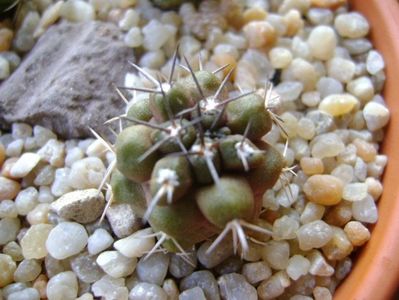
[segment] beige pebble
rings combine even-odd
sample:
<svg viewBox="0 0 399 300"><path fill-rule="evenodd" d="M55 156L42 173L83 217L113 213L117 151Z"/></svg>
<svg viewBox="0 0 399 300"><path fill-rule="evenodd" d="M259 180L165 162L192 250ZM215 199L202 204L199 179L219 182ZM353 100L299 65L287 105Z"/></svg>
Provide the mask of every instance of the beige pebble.
<svg viewBox="0 0 399 300"><path fill-rule="evenodd" d="M48 279L46 275L42 274L38 276L34 282L32 287L36 289L39 293L40 299L47 299L47 294L46 290Z"/></svg>
<svg viewBox="0 0 399 300"><path fill-rule="evenodd" d="M274 28L269 22L265 21L252 21L244 26L242 30L244 34L248 41L250 48L259 48L272 45L275 43L277 36Z"/></svg>
<svg viewBox="0 0 399 300"><path fill-rule="evenodd" d="M4 146L1 142L0 145L0 168L1 168L6 158L6 154L5 151L6 151Z"/></svg>
<svg viewBox="0 0 399 300"><path fill-rule="evenodd" d="M289 11L283 16L283 21L286 26L286 30L285 35L289 37L295 36L303 27L304 26L304 22L299 11L295 9L293 9Z"/></svg>
<svg viewBox="0 0 399 300"><path fill-rule="evenodd" d="M323 161L320 159L318 158L304 157L300 159L300 165L303 171L306 175L310 175L321 174L324 172L324 168Z"/></svg>
<svg viewBox="0 0 399 300"><path fill-rule="evenodd" d="M359 102L355 97L349 94L333 94L324 98L319 105L319 110L328 113L333 116L336 117L344 115L351 112L354 108Z"/></svg>
<svg viewBox="0 0 399 300"><path fill-rule="evenodd" d="M20 189L21 188L19 183L13 180L4 177L0 177L0 202L1 200L10 199L14 199L17 195L19 193Z"/></svg>
<svg viewBox="0 0 399 300"><path fill-rule="evenodd" d="M20 242L22 249L23 254L26 259L40 259L45 257L48 253L45 245L48 236L54 225L44 224L38 224L30 227Z"/></svg>
<svg viewBox="0 0 399 300"><path fill-rule="evenodd" d="M282 2L278 10L279 14L283 14L293 9L294 9L298 10L301 14L306 14L306 13L310 7L311 3L311 1L309 0L284 0L278 2Z"/></svg>
<svg viewBox="0 0 399 300"><path fill-rule="evenodd" d="M329 210L324 219L325 221L331 225L337 226L339 227L344 226L347 222L351 220L352 216L352 211L351 202L345 201L341 201L338 205L334 206L331 210Z"/></svg>
<svg viewBox="0 0 399 300"><path fill-rule="evenodd" d="M8 178L12 179L16 179L17 178L13 178L10 173L12 167L18 159L17 157L11 157L7 159L6 159L3 164L1 171L1 175Z"/></svg>
<svg viewBox="0 0 399 300"><path fill-rule="evenodd" d="M304 185L303 189L306 196L308 200L315 203L329 206L338 204L342 199L343 188L343 184L341 180L331 175L313 175L308 179Z"/></svg>
<svg viewBox="0 0 399 300"><path fill-rule="evenodd" d="M338 227L332 226L331 227L333 230L333 235L331 239L322 249L323 253L328 260L341 260L349 255L353 250L353 246L349 239L344 230Z"/></svg>
<svg viewBox="0 0 399 300"><path fill-rule="evenodd" d="M34 153L26 152L18 159L12 167L10 171L10 175L15 178L20 178L24 177L29 174L28 173L32 171L34 167L38 164L41 158L38 154Z"/></svg>
<svg viewBox="0 0 399 300"><path fill-rule="evenodd" d="M357 138L352 142L355 146L357 155L364 161L367 163L375 160L377 154L377 150L376 149L372 144L361 139Z"/></svg>
<svg viewBox="0 0 399 300"><path fill-rule="evenodd" d="M40 224L44 223L48 223L48 215L50 208L50 204L48 203L39 203L34 209L27 214L27 221L32 225Z"/></svg>
<svg viewBox="0 0 399 300"><path fill-rule="evenodd" d="M350 221L345 225L344 230L346 234L351 242L353 246L361 246L370 239L370 233L368 229L360 222L356 221Z"/></svg>
<svg viewBox="0 0 399 300"><path fill-rule="evenodd" d="M256 6L246 9L243 13L243 20L245 24L250 22L253 21L260 21L265 20L267 16L267 13L263 8Z"/></svg>
<svg viewBox="0 0 399 300"><path fill-rule="evenodd" d="M306 92L314 90L319 77L314 66L311 63L304 59L300 58L295 58L292 62L288 68L290 72L292 72L293 77L297 80L303 83L304 87L304 91Z"/></svg>
<svg viewBox="0 0 399 300"><path fill-rule="evenodd" d="M268 54L269 55L269 59L273 67L277 69L283 69L287 67L291 62L293 58L293 56L290 50L286 48L280 47L275 47L270 50Z"/></svg>
<svg viewBox="0 0 399 300"><path fill-rule="evenodd" d="M370 78L365 76L354 79L347 84L347 88L348 92L349 92L360 100L364 103L368 102L369 101L373 98L375 92L373 84Z"/></svg>
<svg viewBox="0 0 399 300"><path fill-rule="evenodd" d="M347 4L347 0L311 0L312 7L313 6L323 8L335 9L336 8L344 5Z"/></svg>
<svg viewBox="0 0 399 300"><path fill-rule="evenodd" d="M328 288L319 286L316 286L313 290L313 295L315 300L332 300L332 296L330 291Z"/></svg>
<svg viewBox="0 0 399 300"><path fill-rule="evenodd" d="M42 35L49 26L53 24L59 19L61 11L62 6L64 2L65 1L57 1L57 2L53 4L46 8L42 15L38 25L36 29L35 28L34 37L36 38Z"/></svg>
<svg viewBox="0 0 399 300"><path fill-rule="evenodd" d="M9 255L4 254L0 253L0 271L1 269L0 276L0 288L2 288L7 285L13 282L13 275L16 269L16 264Z"/></svg>
<svg viewBox="0 0 399 300"><path fill-rule="evenodd" d="M383 189L382 183L378 180L372 177L368 177L365 181L368 187L367 192L372 196L375 201L378 200L381 195L382 195Z"/></svg>
<svg viewBox="0 0 399 300"><path fill-rule="evenodd" d="M14 34L12 30L7 28L0 28L0 52L5 51L9 51L11 47L13 36L14 38Z"/></svg>

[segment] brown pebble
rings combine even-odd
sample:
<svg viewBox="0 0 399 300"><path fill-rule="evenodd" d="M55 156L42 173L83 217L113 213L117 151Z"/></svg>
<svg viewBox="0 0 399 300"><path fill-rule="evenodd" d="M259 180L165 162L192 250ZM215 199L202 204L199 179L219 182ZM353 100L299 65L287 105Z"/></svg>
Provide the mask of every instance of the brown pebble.
<svg viewBox="0 0 399 300"><path fill-rule="evenodd" d="M230 65L223 70L224 75L228 75L226 74L232 69L236 67L237 63L236 59L231 55L230 54L222 53L220 54L214 54L211 59L213 61L220 67L221 67L225 65L227 64ZM234 72L233 72L232 76L231 80L234 80Z"/></svg>
<svg viewBox="0 0 399 300"><path fill-rule="evenodd" d="M331 210L329 210L324 219L328 224L340 227L344 226L345 224L351 220L352 216L352 205L350 202L346 201L341 201L338 205L334 206Z"/></svg>
<svg viewBox="0 0 399 300"><path fill-rule="evenodd" d="M285 14L283 18L283 22L285 23L287 29L286 30L285 35L289 37L292 37L298 33L298 31L302 29L304 25L304 22L299 11L294 9L292 10L291 10Z"/></svg>
<svg viewBox="0 0 399 300"><path fill-rule="evenodd" d="M0 52L5 51L9 51L11 47L13 36L14 38L14 34L13 31L7 28L3 28L1 29L0 30Z"/></svg>
<svg viewBox="0 0 399 300"><path fill-rule="evenodd" d="M0 144L0 167L2 166L5 160L6 156L5 150L6 151L4 146L1 142Z"/></svg>
<svg viewBox="0 0 399 300"><path fill-rule="evenodd" d="M0 201L2 200L11 199L11 200L15 198L19 192L21 187L19 183L13 180L4 177L0 177Z"/></svg>
<svg viewBox="0 0 399 300"><path fill-rule="evenodd" d="M244 26L243 29L244 34L247 39L250 48L260 48L270 46L272 46L276 41L277 36L274 28L269 22L265 21L252 21Z"/></svg>
<svg viewBox="0 0 399 300"><path fill-rule="evenodd" d="M34 282L32 287L36 289L39 293L40 299L45 299L47 298L47 294L46 291L48 279L46 275L42 274L37 277L37 278Z"/></svg>
<svg viewBox="0 0 399 300"><path fill-rule="evenodd" d="M315 203L324 205L329 206L338 204L342 200L342 196L344 184L341 180L331 175L312 175L306 182L303 189L306 196L308 200Z"/></svg>

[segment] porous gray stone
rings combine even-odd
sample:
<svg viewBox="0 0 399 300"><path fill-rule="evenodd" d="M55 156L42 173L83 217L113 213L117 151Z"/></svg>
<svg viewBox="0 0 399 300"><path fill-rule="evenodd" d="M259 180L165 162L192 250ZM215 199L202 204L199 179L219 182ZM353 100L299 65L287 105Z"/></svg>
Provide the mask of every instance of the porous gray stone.
<svg viewBox="0 0 399 300"><path fill-rule="evenodd" d="M52 26L39 40L35 46L14 73L0 85L0 128L9 129L12 123L19 122L41 125L52 130L63 138L74 138L90 136L89 126L99 130L104 121L122 113L124 105L112 86L112 83L120 84L124 81L124 76L128 69L128 60L134 60L133 51L123 43L122 33L118 27L112 24L95 21L74 24L65 22Z"/></svg>

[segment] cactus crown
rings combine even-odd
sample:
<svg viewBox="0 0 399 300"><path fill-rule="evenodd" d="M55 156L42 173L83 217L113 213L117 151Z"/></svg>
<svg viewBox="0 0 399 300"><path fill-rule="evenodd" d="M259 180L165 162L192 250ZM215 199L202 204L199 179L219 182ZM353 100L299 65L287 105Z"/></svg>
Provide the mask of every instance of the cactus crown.
<svg viewBox="0 0 399 300"><path fill-rule="evenodd" d="M212 72L203 70L201 62L199 71L193 70L186 57L182 57L186 65L178 65L178 50L176 50L170 75L167 80L162 80L160 76L154 77L135 64L130 64L154 87L118 87L117 92L128 103L121 90L130 90L144 94L132 99L126 114L109 120L123 122L125 126L118 135L114 146L106 144L116 152L116 163L112 164L106 176L111 176L110 185L112 189L114 202L128 202L135 207L142 218L162 237L157 244L171 251L183 251L204 240L220 233L209 250L213 249L230 230L233 234L234 247L240 246L243 252L249 248L243 227L266 234L271 234L268 230L254 225L260 213L262 195L267 189L272 187L278 179L285 164L284 158L273 146L263 141L262 137L270 131L273 121L280 126L279 118L266 106L271 95L271 86L267 86L264 97L254 92L243 93L234 88L230 81L234 70L228 66L224 66ZM175 80L175 69L181 66L188 74ZM225 74L223 80L218 79L221 71Z"/></svg>

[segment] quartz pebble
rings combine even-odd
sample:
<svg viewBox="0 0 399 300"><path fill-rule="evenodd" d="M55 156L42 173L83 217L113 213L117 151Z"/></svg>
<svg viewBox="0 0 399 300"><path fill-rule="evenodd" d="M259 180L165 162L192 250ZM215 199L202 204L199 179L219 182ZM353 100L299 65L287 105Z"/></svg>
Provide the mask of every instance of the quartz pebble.
<svg viewBox="0 0 399 300"><path fill-rule="evenodd" d="M84 224L89 223L96 220L101 214L103 210L105 205L104 196L95 189L88 189L84 190L79 190L67 193L63 195L57 200L51 204L51 209L55 212L61 217L67 219L71 219L77 222Z"/></svg>
<svg viewBox="0 0 399 300"><path fill-rule="evenodd" d="M350 221L345 225L344 230L347 235L353 246L361 246L370 239L370 233L368 229L360 222L356 221Z"/></svg>
<svg viewBox="0 0 399 300"><path fill-rule="evenodd" d="M125 34L124 41L127 46L133 48L140 47L143 43L143 37L142 33L138 27L132 27L134 28L130 28L128 32Z"/></svg>
<svg viewBox="0 0 399 300"><path fill-rule="evenodd" d="M321 135L320 135L315 139L313 140L313 144L311 148L311 153L313 157L323 159L323 158L334 157L338 155L346 149L344 144L340 138L336 133L326 133Z"/></svg>
<svg viewBox="0 0 399 300"><path fill-rule="evenodd" d="M342 37L351 38L359 38L363 37L367 35L369 31L369 25L367 20L360 14L356 12L350 12L352 13L347 13L339 15L335 18L334 25L338 32Z"/></svg>
<svg viewBox="0 0 399 300"><path fill-rule="evenodd" d="M352 252L353 248L352 244L348 238L344 230L339 227L331 226L331 228L333 231L332 237L327 244L322 247L323 254L325 255L328 260L340 260L348 256Z"/></svg>
<svg viewBox="0 0 399 300"><path fill-rule="evenodd" d="M40 274L42 270L41 265L37 260L31 259L26 259L22 261L21 261L18 266L15 272L14 273L14 280L17 282L25 282L34 281Z"/></svg>
<svg viewBox="0 0 399 300"><path fill-rule="evenodd" d="M50 232L53 228L53 226L48 224L39 224L35 225L32 225L27 231L20 243L21 244L23 256L27 259L41 259L47 255L46 241Z"/></svg>
<svg viewBox="0 0 399 300"><path fill-rule="evenodd" d="M288 264L289 256L289 245L287 241L276 241L272 240L267 242L262 251L262 256L263 260L267 262L270 267L276 270L282 270L286 268Z"/></svg>
<svg viewBox="0 0 399 300"><path fill-rule="evenodd" d="M212 242L208 241L202 243L197 252L197 257L200 263L207 268L212 268L219 264L233 254L233 248L231 244L231 240L225 239L220 243L213 249L212 253L207 253L208 248L211 246Z"/></svg>
<svg viewBox="0 0 399 300"><path fill-rule="evenodd" d="M384 69L385 65L384 61L380 53L374 50L371 50L368 54L366 62L366 68L368 72L372 75L376 75L377 74Z"/></svg>
<svg viewBox="0 0 399 300"><path fill-rule="evenodd" d="M41 147L37 153L43 160L48 162L50 164L55 167L62 167L64 164L65 151L65 147L63 143L54 139L50 139Z"/></svg>
<svg viewBox="0 0 399 300"><path fill-rule="evenodd" d="M296 280L300 278L302 276L307 274L309 270L310 266L310 263L308 259L303 256L299 255L293 255L289 260L288 265L286 271L288 275L292 280Z"/></svg>
<svg viewBox="0 0 399 300"><path fill-rule="evenodd" d="M167 294L166 293L162 288L157 285L149 283L144 282L140 282L142 283L139 283L130 291L129 296L129 300L153 300L151 299L167 300L168 298Z"/></svg>
<svg viewBox="0 0 399 300"><path fill-rule="evenodd" d="M8 61L5 58L0 56L0 80L3 80L9 77L11 72L10 69L10 65Z"/></svg>
<svg viewBox="0 0 399 300"><path fill-rule="evenodd" d="M15 292L10 294L7 299L10 300L39 300L40 298L39 292L36 289L32 288L27 288L20 291Z"/></svg>
<svg viewBox="0 0 399 300"><path fill-rule="evenodd" d="M366 198L360 201L353 202L352 207L353 216L355 220L362 222L369 223L373 223L377 222L378 218L378 213L376 205L372 197L371 196L367 196Z"/></svg>
<svg viewBox="0 0 399 300"><path fill-rule="evenodd" d="M57 259L64 259L79 253L86 246L88 238L87 232L83 226L77 223L73 222L63 222L60 223L52 229L47 239L46 243L46 247L50 255Z"/></svg>
<svg viewBox="0 0 399 300"><path fill-rule="evenodd" d="M99 280L95 282L92 286L92 291L95 297L102 297L106 300L112 300L116 299L121 300L127 300L129 292L125 285L125 279L121 278L114 278L108 275L105 275Z"/></svg>
<svg viewBox="0 0 399 300"><path fill-rule="evenodd" d="M84 1L78 0L69 0L64 3L63 4L61 8L60 13L61 16L69 21L74 22L80 22L92 20L95 18L95 14L94 9L90 4Z"/></svg>
<svg viewBox="0 0 399 300"><path fill-rule="evenodd" d="M48 282L46 291L48 300L73 300L77 297L78 293L78 281L75 274L71 271L67 271L58 274L51 278Z"/></svg>
<svg viewBox="0 0 399 300"><path fill-rule="evenodd" d="M72 164L70 172L68 176L68 184L72 187L76 189L81 189L98 188L102 180L105 173L105 167L103 163L100 158L94 157L87 157Z"/></svg>
<svg viewBox="0 0 399 300"><path fill-rule="evenodd" d="M16 197L20 190L20 184L17 182L13 180L0 176L0 201L8 199L13 199Z"/></svg>
<svg viewBox="0 0 399 300"><path fill-rule="evenodd" d="M290 280L288 276L284 271L281 271L274 274L268 279L264 281L258 286L257 291L260 298L270 300L275 298L283 294L286 287L290 286Z"/></svg>
<svg viewBox="0 0 399 300"><path fill-rule="evenodd" d="M312 29L311 33L310 33L307 41L311 53L314 58L322 60L327 60L333 57L335 48L337 44L337 39L334 31L330 26L321 25Z"/></svg>
<svg viewBox="0 0 399 300"><path fill-rule="evenodd" d="M165 44L169 38L171 38L175 35L177 30L174 26L160 23L159 21L154 19L149 22L148 24L143 27L142 31L144 36L143 45L147 50L157 50L161 48Z"/></svg>
<svg viewBox="0 0 399 300"><path fill-rule="evenodd" d="M172 254L170 260L169 268L169 272L176 278L180 278L185 277L191 274L195 269L197 265L197 262L196 257L194 252L189 252L186 259L177 254Z"/></svg>
<svg viewBox="0 0 399 300"><path fill-rule="evenodd" d="M18 212L14 201L10 200L2 200L0 203L0 218L15 218L18 216Z"/></svg>
<svg viewBox="0 0 399 300"><path fill-rule="evenodd" d="M365 106L363 110L363 115L367 125L367 128L371 131L375 131L384 127L388 122L390 117L390 113L388 109L383 105L377 102L368 102Z"/></svg>
<svg viewBox="0 0 399 300"><path fill-rule="evenodd" d="M110 247L114 241L111 235L106 230L102 228L97 228L94 232L88 239L88 243L87 247L90 254L94 255L99 253L104 250ZM118 250L117 246L115 248Z"/></svg>
<svg viewBox="0 0 399 300"><path fill-rule="evenodd" d="M104 274L100 267L96 264L96 256L92 256L85 251L77 256L72 258L70 262L72 269L78 278L82 281L86 283L92 283L97 281L101 279Z"/></svg>
<svg viewBox="0 0 399 300"><path fill-rule="evenodd" d="M344 186L341 180L331 175L326 175L314 175L309 178L304 185L303 190L308 200L314 203L319 204L325 205L329 206L338 204L342 199L342 195Z"/></svg>
<svg viewBox="0 0 399 300"><path fill-rule="evenodd" d="M18 218L10 218L6 218L0 219L0 246L4 245L11 241L15 240L19 231L21 226L20 221Z"/></svg>
<svg viewBox="0 0 399 300"><path fill-rule="evenodd" d="M328 61L327 66L327 70L328 76L329 76L337 80L342 83L347 83L351 81L355 74L356 67L355 63L348 59L343 58L339 57L335 57Z"/></svg>
<svg viewBox="0 0 399 300"><path fill-rule="evenodd" d="M316 286L313 291L313 295L315 300L332 300L332 296L330 291L328 288L324 287Z"/></svg>
<svg viewBox="0 0 399 300"><path fill-rule="evenodd" d="M151 250L155 245L155 239L153 236L147 237L153 233L151 228L145 228L145 229L137 231L131 235L125 238L119 240L114 243L114 248L122 254L127 257L140 257Z"/></svg>
<svg viewBox="0 0 399 300"><path fill-rule="evenodd" d="M327 262L325 258L319 251L315 250L314 250L307 255L307 259L309 260L310 264L309 273L313 275L320 276L331 276L334 272L334 268L330 265Z"/></svg>
<svg viewBox="0 0 399 300"><path fill-rule="evenodd" d="M235 273L230 273L232 274L228 274L221 276L218 280L220 291L221 297L224 299L249 299L254 300L258 299L256 290L253 286L248 283L243 275Z"/></svg>
<svg viewBox="0 0 399 300"><path fill-rule="evenodd" d="M3 253L8 255L11 256L14 261L18 262L23 260L22 250L20 245L14 241L12 241L3 246Z"/></svg>
<svg viewBox="0 0 399 300"><path fill-rule="evenodd" d="M324 112L328 113L335 117L344 115L351 112L354 108L359 102L355 97L349 94L332 94L323 99L319 105L319 109Z"/></svg>
<svg viewBox="0 0 399 300"><path fill-rule="evenodd" d="M211 272L206 270L197 271L182 279L180 283L180 290L183 291L197 286L202 289L207 299L214 300L219 300L220 296L217 282L214 276Z"/></svg>
<svg viewBox="0 0 399 300"><path fill-rule="evenodd" d="M321 220L316 220L303 225L298 229L297 234L300 249L305 251L314 248L319 248L325 245L331 239L333 234L332 230L328 224Z"/></svg>
<svg viewBox="0 0 399 300"><path fill-rule="evenodd" d="M342 197L346 200L351 202L360 201L364 199L368 196L368 191L367 193L368 188L366 183L349 183L344 186Z"/></svg>
<svg viewBox="0 0 399 300"><path fill-rule="evenodd" d="M16 178L20 178L24 177L36 166L39 161L41 157L37 154L35 153L31 153L27 152L22 155L11 168L10 173L11 176Z"/></svg>
<svg viewBox="0 0 399 300"><path fill-rule="evenodd" d="M276 37L276 33L274 28L269 22L265 21L252 21L244 26L242 30L244 34L248 41L249 48L259 48L272 45L275 43Z"/></svg>
<svg viewBox="0 0 399 300"><path fill-rule="evenodd" d="M162 287L163 289L166 293L168 297L168 299L173 300L177 300L179 296L179 291L175 281L172 279L166 279L163 284Z"/></svg>
<svg viewBox="0 0 399 300"><path fill-rule="evenodd" d="M38 202L38 192L35 188L31 186L23 190L21 190L15 199L15 204L19 215L25 216L35 208Z"/></svg>
<svg viewBox="0 0 399 300"><path fill-rule="evenodd" d="M260 262L247 263L243 265L242 272L246 279L250 284L255 285L258 283L267 279L272 275L272 271L268 264L267 263L263 261L258 261Z"/></svg>
<svg viewBox="0 0 399 300"><path fill-rule="evenodd" d="M168 270L170 258L169 254L159 253L152 253L149 257L143 256L139 261L136 268L136 272L139 280L142 281L159 285L160 286L164 280L166 276Z"/></svg>
<svg viewBox="0 0 399 300"><path fill-rule="evenodd" d="M125 277L133 273L136 267L137 262L137 258L128 258L124 256L117 251L105 251L98 256L96 261L103 271L114 278L118 278Z"/></svg>

